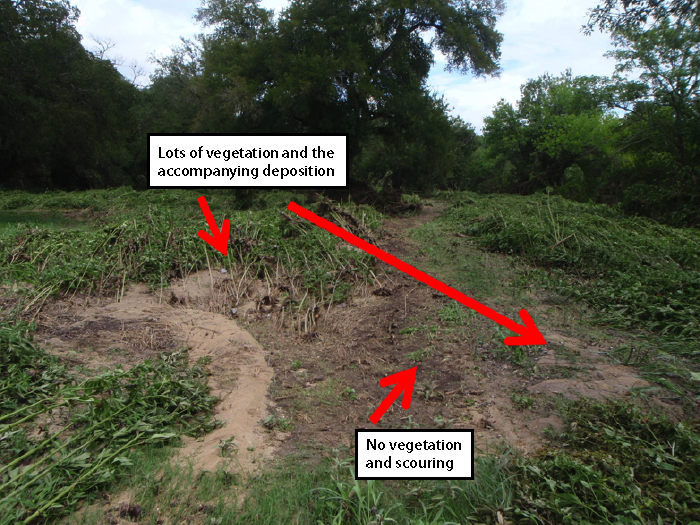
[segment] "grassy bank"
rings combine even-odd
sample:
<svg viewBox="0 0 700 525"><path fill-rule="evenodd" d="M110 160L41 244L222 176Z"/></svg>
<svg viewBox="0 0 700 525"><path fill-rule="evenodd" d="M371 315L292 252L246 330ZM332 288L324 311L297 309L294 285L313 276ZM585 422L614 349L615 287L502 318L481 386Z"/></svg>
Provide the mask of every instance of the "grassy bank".
<svg viewBox="0 0 700 525"><path fill-rule="evenodd" d="M454 197L452 206L445 217L456 231L475 237L479 246L485 249L522 256L527 261L547 270L547 276L559 290L594 307L605 322L618 327L640 327L648 331L694 339L700 336L700 323L698 319L700 300L700 231L668 227L644 218L627 217L607 206L575 203L557 196L537 195L529 196L461 194Z"/></svg>
<svg viewBox="0 0 700 525"><path fill-rule="evenodd" d="M303 200L304 196L282 193L265 193L243 201L232 192L217 191L207 195L210 207L217 221L231 219L231 238L227 257L212 249L198 237L197 232L208 227L196 199L201 192L162 190L139 192L123 189L76 193L32 195L10 191L0 197L0 210L16 209L20 205L34 214L42 210L73 210L70 216L83 223L81 227L56 229L17 223L0 238L0 260L6 261L0 268L0 282L18 284L29 291L22 308L28 310L39 305L48 297L63 293L94 293L120 296L128 282L145 282L154 287L167 285L169 281L209 267L226 269L235 280L265 279L272 288L289 290L290 302L325 303L344 300L353 283L368 277L371 261L367 254L339 248L340 240L324 230L282 213L291 199ZM329 212L328 216L347 228L368 231L379 224L380 215L370 208L351 208L359 225L349 225L344 216ZM244 203L249 209L240 210Z"/></svg>
<svg viewBox="0 0 700 525"><path fill-rule="evenodd" d="M450 194L451 205L443 217L443 222L451 233L472 238L478 247L484 250L512 255L531 265L523 279L543 286L573 300L585 303L603 326L625 329L637 335L635 342L614 348L614 357L622 363L642 366L647 377L662 384L694 405L700 399L700 383L697 379L700 365L700 231L693 229L679 229L665 226L644 218L626 216L608 206L570 202L560 197L541 194L524 197L509 195L479 195L465 192Z"/></svg>

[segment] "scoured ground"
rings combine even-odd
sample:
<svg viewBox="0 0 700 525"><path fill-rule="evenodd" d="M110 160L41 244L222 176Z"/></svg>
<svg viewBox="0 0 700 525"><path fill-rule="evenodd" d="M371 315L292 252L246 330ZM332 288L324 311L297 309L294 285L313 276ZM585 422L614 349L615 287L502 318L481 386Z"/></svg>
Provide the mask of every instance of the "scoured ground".
<svg viewBox="0 0 700 525"><path fill-rule="evenodd" d="M503 352L502 337L493 321L467 313L457 322L450 322L444 311L455 303L402 273L379 262L373 286L347 302L322 311L317 326L302 334L281 328L274 318L262 317L247 326L269 352L269 361L275 371L271 397L276 414L293 422L292 438L282 446L282 453L316 457L320 451L353 446L354 428L372 428L368 418L390 390L378 387L381 377L418 365L417 382L410 411L403 411L397 401L376 427L382 428L473 428L477 430L476 446L484 451L502 440L526 453L546 442L545 428L562 426L554 405L559 397L628 398L636 390L652 387L631 367L613 365L606 355L608 336L590 335L584 325L576 325L565 313L570 307L554 307L532 293L528 297L529 309L550 344L525 349L527 365L514 365ZM440 210L428 207L419 217L387 220L379 247L425 271L429 266L429 258L421 254L421 246L407 236L409 230L434 219ZM514 303L495 296L489 305L517 320ZM481 254L484 264L503 265L507 258L499 255ZM452 243L457 250L476 250L460 238ZM671 411L675 408L656 399L657 404Z"/></svg>

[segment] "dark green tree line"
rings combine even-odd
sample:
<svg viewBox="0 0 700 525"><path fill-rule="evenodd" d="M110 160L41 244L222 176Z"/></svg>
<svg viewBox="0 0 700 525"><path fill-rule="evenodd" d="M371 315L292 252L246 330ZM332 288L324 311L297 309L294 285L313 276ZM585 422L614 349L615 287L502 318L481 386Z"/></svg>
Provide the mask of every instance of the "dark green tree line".
<svg viewBox="0 0 700 525"><path fill-rule="evenodd" d="M467 124L450 116L447 101L430 91L426 82L437 50L446 55L448 69L477 76L498 74L502 36L494 27L505 6L498 0L295 0L277 16L254 0L205 0L195 17L209 31L157 61L158 68L149 86L139 90L124 79L109 61L84 49L74 25L79 12L65 0L0 0L0 160L4 186L72 189L124 184L143 185L146 177L146 133L175 132L350 134L351 177L378 187L423 189L451 187L523 193L549 189L569 198L622 204L628 212L644 214L676 224L700 224L700 36L698 3L678 0L607 0L591 11L587 31L598 29L611 33L617 67L611 78L545 74L524 84L517 104L500 101L486 121L482 138Z"/></svg>
<svg viewBox="0 0 700 525"><path fill-rule="evenodd" d="M225 132L349 133L349 157L355 160L353 176L372 182L388 177L395 186L424 187L441 183L446 174L452 174L457 164L457 127L449 118L446 103L429 92L426 83L436 49L448 57L448 69L480 75L497 73L501 37L494 25L504 6L498 1L442 1L334 0L295 1L276 18L253 0L209 0L198 10L197 19L214 32L200 38L201 54L189 62L176 54L164 61L152 88L178 77L179 90L195 94L188 101L196 106L190 129L194 131Z"/></svg>
<svg viewBox="0 0 700 525"><path fill-rule="evenodd" d="M145 135L149 132L294 133L349 133L349 155L353 162L352 176L367 182L388 181L396 187L427 188L455 178L465 154L464 137L474 132L450 117L446 103L428 90L426 81L437 50L447 57L449 70L478 75L497 74L502 36L494 27L503 10L502 0L295 0L277 17L253 0L206 0L195 16L210 31L193 42L186 41L169 56L160 59L150 87L140 90L128 83L109 62L83 48L74 24L80 13L65 0L0 0L0 117L0 160L6 168L5 186L82 188L144 181L147 167Z"/></svg>
<svg viewBox="0 0 700 525"><path fill-rule="evenodd" d="M645 27L623 28L612 33L616 49L609 54L619 61L614 81L619 87L619 107L629 110L624 119L626 133L620 144L635 156L634 173L626 173L625 205L628 211L663 217L676 223L700 224L700 116L700 29L696 15L666 16Z"/></svg>
<svg viewBox="0 0 700 525"><path fill-rule="evenodd" d="M0 163L2 167L4 184L20 187L91 187L131 182L125 171L131 162L130 142L133 133L130 111L138 95L137 89L126 81L108 61L98 59L84 49L74 25L79 12L64 1L56 2L41 0L0 0L0 136Z"/></svg>
<svg viewBox="0 0 700 525"><path fill-rule="evenodd" d="M481 146L470 159L462 185L476 190L528 193L548 188L569 198L621 204L628 213L639 213L678 225L699 225L700 221L700 32L697 3L636 1L619 3L611 0L591 11L589 30L595 27L610 31L614 49L607 54L618 62L612 78L574 77L569 70L559 78L546 74L521 86L521 98L515 106L501 100L486 121Z"/></svg>

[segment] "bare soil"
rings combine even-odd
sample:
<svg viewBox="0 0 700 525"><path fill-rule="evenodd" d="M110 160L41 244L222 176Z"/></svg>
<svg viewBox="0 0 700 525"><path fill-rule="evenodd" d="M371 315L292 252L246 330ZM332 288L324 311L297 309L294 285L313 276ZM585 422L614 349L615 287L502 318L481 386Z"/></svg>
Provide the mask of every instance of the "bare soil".
<svg viewBox="0 0 700 525"><path fill-rule="evenodd" d="M252 472L260 465L260 459L269 455L273 447L273 439L258 422L267 415L266 396L273 373L264 358L264 351L254 338L231 318L199 308L195 300L211 283L204 283L197 276L174 288L185 297L188 292L193 299L193 308L179 303L174 305L152 292L144 285L133 286L118 302L93 299L94 305L63 303L56 304L40 320L36 338L49 349L74 365L95 369L118 366L127 368L147 359L159 359L162 352L186 349L190 366L205 362L213 395L220 399L214 414L223 424L200 440L184 437L184 446L179 452L179 458L193 463L197 468L213 471L220 466L230 470Z"/></svg>
<svg viewBox="0 0 700 525"><path fill-rule="evenodd" d="M274 317L252 318L245 325L267 350L268 360L275 373L270 393L270 411L294 422L291 436L278 450L279 455L296 454L313 460L322 451L354 447L354 429L374 427L368 418L391 390L379 388L380 378L418 365L416 385L410 410L404 411L397 400L375 428L475 428L477 450L484 452L504 443L527 454L547 443L546 428L561 429L562 421L556 414L556 405L560 398L629 398L635 390L651 387L632 367L611 364L602 341L571 329L569 320L562 320L558 310L531 297L534 307L528 307L549 344L528 349L529 370L493 356L494 322L481 317L471 318L467 326L451 326L441 322L438 312L453 301L383 263L378 263L374 286L347 302L322 311L315 327L302 333L281 327ZM408 231L436 218L441 209L427 206L417 217L387 219L379 247L423 270L429 257L420 255L420 246L407 235ZM676 408L657 400L656 404L672 412ZM533 403L523 408L522 400Z"/></svg>

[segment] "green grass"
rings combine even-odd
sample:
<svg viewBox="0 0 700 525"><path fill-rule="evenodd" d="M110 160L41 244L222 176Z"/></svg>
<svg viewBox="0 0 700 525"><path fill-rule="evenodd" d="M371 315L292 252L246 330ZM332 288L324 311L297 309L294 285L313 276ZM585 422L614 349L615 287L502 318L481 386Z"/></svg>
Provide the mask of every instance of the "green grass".
<svg viewBox="0 0 700 525"><path fill-rule="evenodd" d="M8 211L0 211L0 236L11 234L14 229L22 225L55 229L60 228L72 228L84 226L82 222L71 218L56 212Z"/></svg>
<svg viewBox="0 0 700 525"><path fill-rule="evenodd" d="M137 496L134 502L143 506L146 524L161 501L175 500L177 504L171 511L182 517L199 502L211 501L210 517L224 524L270 524L274 523L337 524L401 523L410 525L460 523L497 523L498 515L512 523L551 524L697 524L700 517L700 427L697 423L675 424L651 411L626 403L603 404L580 400L563 408L566 433L555 438L552 446L529 458L516 455L507 450L475 457L475 481L359 481L354 478L352 460L325 459L316 468L292 457L271 466L244 485L224 484L225 473L210 473L197 479L185 469L175 474L169 466L160 480L142 474L131 486ZM238 509L232 502L242 490L246 495L244 502ZM154 484L166 495L152 496Z"/></svg>
<svg viewBox="0 0 700 525"><path fill-rule="evenodd" d="M564 416L567 430L552 447L527 460L519 460L516 482L518 496L515 500L522 514L531 517L533 523L590 524L700 524L700 421L674 423L662 416L628 403L621 402L605 405L581 399L567 407Z"/></svg>
<svg viewBox="0 0 700 525"><path fill-rule="evenodd" d="M127 477L113 485L131 495L130 504L140 507L140 523L155 524L160 517L176 524L205 515L206 522L226 525L294 523L307 525L332 524L364 525L396 523L408 525L498 523L498 517L515 524L627 524L631 525L672 524L697 525L700 511L700 446L699 424L675 424L651 412L626 403L602 404L580 400L563 408L566 433L553 439L552 446L531 457L522 457L505 448L476 456L474 481L362 481L354 479L352 458L343 459L331 454L314 466L292 456L276 462L248 479L223 470L198 474L190 468L170 463L161 464L146 455L149 449L140 449L133 458L144 458L142 467L126 466ZM96 525L104 522L105 510L92 508L66 522L70 524Z"/></svg>
<svg viewBox="0 0 700 525"><path fill-rule="evenodd" d="M105 499L83 507L80 511L63 519L61 523L65 525L102 525L115 522L124 513L121 523L135 522L151 525L165 523L232 523L238 513L236 499L243 491L244 478L229 470L221 469L214 472L206 471L200 472L188 465L172 460L172 449L145 447L131 453L133 464L124 468L124 476L110 485L110 493L122 495L123 503L113 500L108 505ZM138 513L135 519L128 516L129 512Z"/></svg>
<svg viewBox="0 0 700 525"><path fill-rule="evenodd" d="M416 255L423 255L428 257L428 264L433 276L442 280L466 294L484 300L500 294L504 288L502 281L510 269L504 266L502 261L489 254L479 254L479 257L474 257L475 250L465 250L463 242L454 238L453 234L443 223L436 221L423 224L410 232L410 236L420 243L420 247ZM414 257L412 262L418 264Z"/></svg>
<svg viewBox="0 0 700 525"><path fill-rule="evenodd" d="M650 331L693 340L700 336L700 232L693 229L675 229L644 218L626 217L609 206L574 203L557 196L539 195L528 196L460 194L443 218L453 230L476 238L478 246L483 249L521 256L527 261L547 270L547 277L559 291L578 300L583 300L597 311L605 322L618 327L641 327ZM698 347L687 349L686 353L698 352Z"/></svg>
<svg viewBox="0 0 700 525"><path fill-rule="evenodd" d="M646 378L664 386L691 408L700 398L700 384L691 378L700 370L700 231L693 229L679 229L661 225L647 218L628 217L608 206L570 202L560 197L540 194L525 197L510 195L480 195L463 192L451 195L452 205L439 221L451 232L469 236L480 249L515 256L531 266L520 270L519 288L531 290L534 282L570 300L583 302L603 327L624 330L626 342L611 348L610 356L622 363L638 366Z"/></svg>
<svg viewBox="0 0 700 525"><path fill-rule="evenodd" d="M160 517L171 523L180 523L204 518L204 522L222 525L252 525L294 523L306 525L345 524L359 525L399 523L409 525L467 523L479 520L495 520L497 511L506 516L512 515L512 484L506 468L510 455L483 456L476 460L478 481L415 481L407 482L361 481L354 479L352 461L330 456L314 467L292 457L279 461L248 479L223 470L198 474L186 466L165 463L159 469L158 462L146 457L145 450L138 452L145 462L139 470L129 466L129 482L122 481L114 485L131 495L130 505L139 509L139 523L156 524ZM102 525L106 513L114 515L114 510L93 507L65 521L71 525ZM162 462L165 458L161 455L156 457Z"/></svg>
<svg viewBox="0 0 700 525"><path fill-rule="evenodd" d="M426 358L430 357L433 353L435 349L431 346L424 348L408 353L407 356L408 359L415 362L419 362Z"/></svg>

